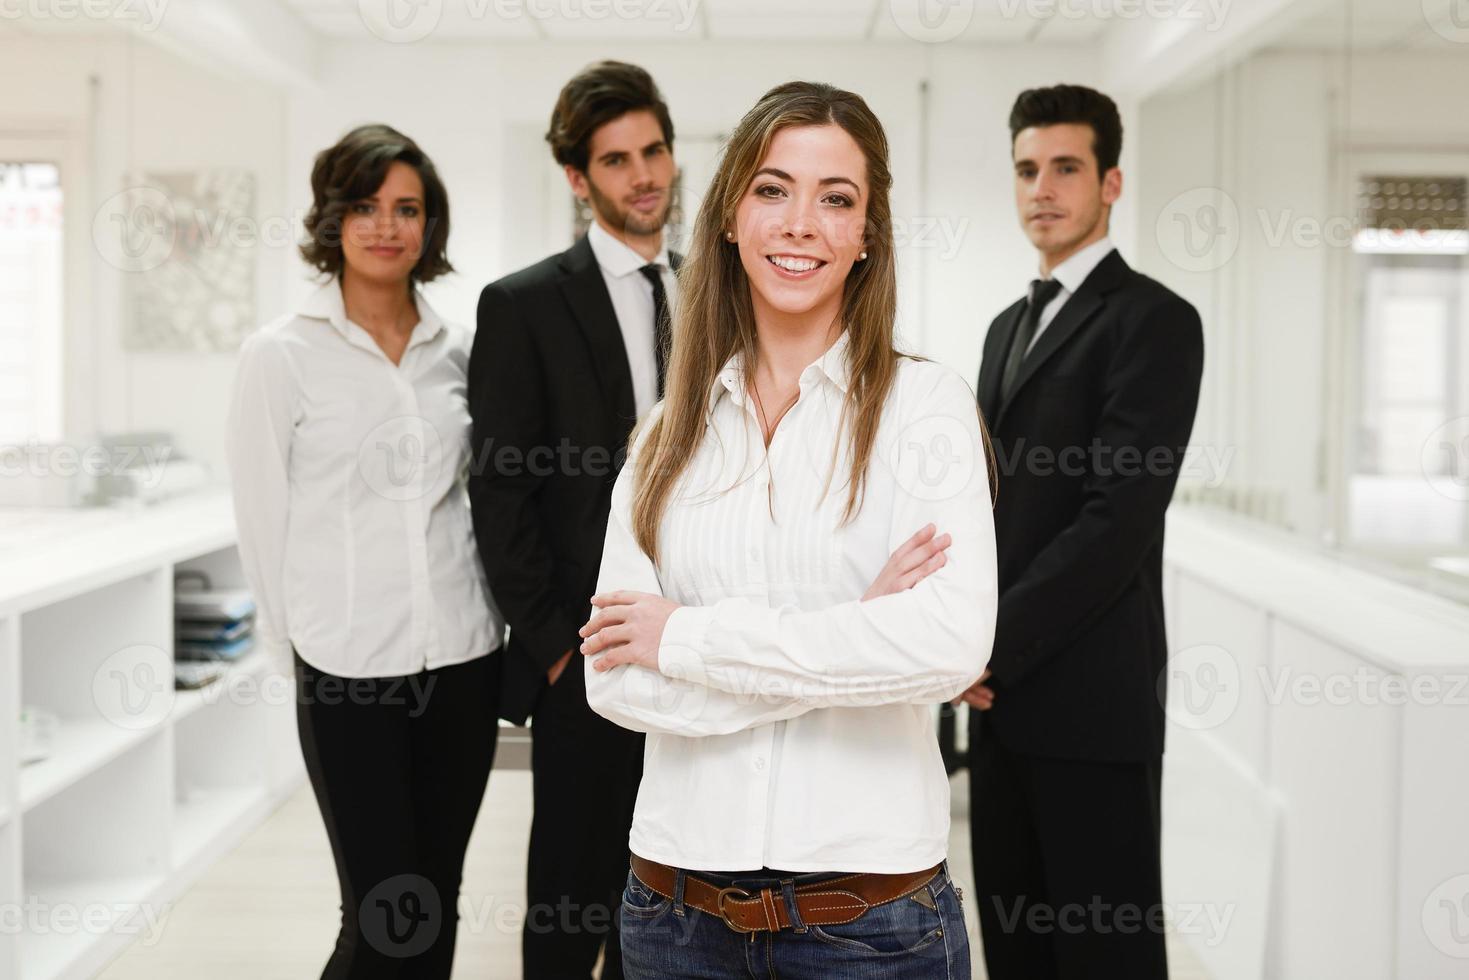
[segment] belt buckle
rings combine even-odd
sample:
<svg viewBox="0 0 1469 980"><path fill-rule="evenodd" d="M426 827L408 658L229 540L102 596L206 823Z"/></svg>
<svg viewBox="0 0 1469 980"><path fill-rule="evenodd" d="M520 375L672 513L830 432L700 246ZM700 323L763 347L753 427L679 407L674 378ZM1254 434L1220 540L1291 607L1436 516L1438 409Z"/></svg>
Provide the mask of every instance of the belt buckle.
<svg viewBox="0 0 1469 980"><path fill-rule="evenodd" d="M738 933L751 933L758 930L742 927L730 919L725 908L726 897L733 893L739 893L742 900L747 900L753 897L749 892L743 889L731 886L723 888L719 891L716 897L716 907L721 917L727 926Z"/></svg>

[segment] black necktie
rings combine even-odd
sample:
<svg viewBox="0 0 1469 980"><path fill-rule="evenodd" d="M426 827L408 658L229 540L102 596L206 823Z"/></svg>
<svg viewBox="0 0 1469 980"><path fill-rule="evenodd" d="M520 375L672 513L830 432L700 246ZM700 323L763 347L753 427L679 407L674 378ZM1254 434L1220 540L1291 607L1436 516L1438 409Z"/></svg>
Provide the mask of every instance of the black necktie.
<svg viewBox="0 0 1469 980"><path fill-rule="evenodd" d="M1002 376L1001 398L1008 399L1027 350L1036 333L1044 307L1060 292L1061 284L1055 279L1036 280L1031 283L1028 302L1020 324L1012 340L1006 359Z"/></svg>
<svg viewBox="0 0 1469 980"><path fill-rule="evenodd" d="M662 400L664 393L667 353L669 347L671 327L666 293L661 274L661 265L651 262L639 270L652 286L654 305L654 324L657 379L657 398Z"/></svg>

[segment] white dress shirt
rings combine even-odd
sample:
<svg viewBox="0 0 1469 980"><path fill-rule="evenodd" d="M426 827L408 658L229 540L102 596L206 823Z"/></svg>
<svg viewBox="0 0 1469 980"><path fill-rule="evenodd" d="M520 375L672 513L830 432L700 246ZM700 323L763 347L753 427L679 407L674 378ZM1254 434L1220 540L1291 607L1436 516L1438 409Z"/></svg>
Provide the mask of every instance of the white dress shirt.
<svg viewBox="0 0 1469 980"><path fill-rule="evenodd" d="M800 376L798 400L781 421L766 455L737 357L722 369L711 396L710 424L662 519L658 568L639 550L629 529L635 464L630 458L615 486L597 591L624 589L660 593L682 604L667 621L656 670L627 664L602 673L585 664L587 699L596 712L625 727L647 733L644 769L629 844L634 853L669 865L711 871L769 868L797 871L908 872L933 866L947 854L950 786L938 748L932 704L952 700L981 675L991 651L997 605L996 560L988 476L974 395L962 377L936 363L902 360L877 435L863 503L853 522L840 527L850 463L838 425L848 381L845 334ZM897 546L930 521L953 538L946 565L910 590L865 602L859 601ZM824 483L841 438L829 489Z"/></svg>
<svg viewBox="0 0 1469 980"><path fill-rule="evenodd" d="M270 323L247 338L241 349L226 436L241 557L257 606L256 633L278 665L288 663L291 645L318 670L346 677L398 676L472 660L498 649L504 625L490 597L475 545L466 490L470 421L466 400L466 371L472 334L442 321L419 294L419 320L396 367L365 329L348 320L336 281L315 292L297 312Z"/></svg>
<svg viewBox="0 0 1469 980"><path fill-rule="evenodd" d="M653 286L639 270L650 263L625 243L615 238L594 220L586 234L606 284L624 341L632 376L636 411L639 418L644 418L658 399L654 317ZM676 282L665 242L652 262L659 265L671 316L674 306Z"/></svg>
<svg viewBox="0 0 1469 980"><path fill-rule="evenodd" d="M1061 288L1042 311L1035 334L1026 350L1027 354L1032 350L1037 340L1054 319L1064 305L1097 266L1114 248L1109 237L1105 237L1078 251L1052 270L1051 277L1057 281Z"/></svg>

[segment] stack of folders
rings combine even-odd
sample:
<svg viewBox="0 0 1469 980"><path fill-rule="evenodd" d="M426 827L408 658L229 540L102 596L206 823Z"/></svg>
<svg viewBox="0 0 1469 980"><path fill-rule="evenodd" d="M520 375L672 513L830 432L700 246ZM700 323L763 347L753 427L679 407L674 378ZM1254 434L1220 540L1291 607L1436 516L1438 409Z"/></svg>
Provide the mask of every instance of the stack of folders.
<svg viewBox="0 0 1469 980"><path fill-rule="evenodd" d="M254 600L246 590L215 590L207 588L198 590L175 590L175 659L176 687L191 688L204 686L221 676L230 664L246 654L253 647Z"/></svg>

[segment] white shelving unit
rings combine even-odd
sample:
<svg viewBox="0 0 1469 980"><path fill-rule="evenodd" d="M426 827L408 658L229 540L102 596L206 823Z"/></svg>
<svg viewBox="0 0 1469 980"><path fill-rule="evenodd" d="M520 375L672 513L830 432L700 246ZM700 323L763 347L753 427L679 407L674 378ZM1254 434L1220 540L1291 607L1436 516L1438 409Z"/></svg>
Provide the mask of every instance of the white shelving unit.
<svg viewBox="0 0 1469 980"><path fill-rule="evenodd" d="M0 814L0 979L43 980L91 976L121 949L165 920L169 904L204 870L267 816L304 779L296 743L292 689L287 678L270 675L260 654L247 656L223 679L200 691L174 692L172 679L173 581L178 570L204 570L217 588L243 585L227 495L207 494L134 512L79 514L75 530L51 513L58 532L15 549L0 549L0 716ZM22 704L44 708L62 719L50 756L22 767L17 720Z"/></svg>

